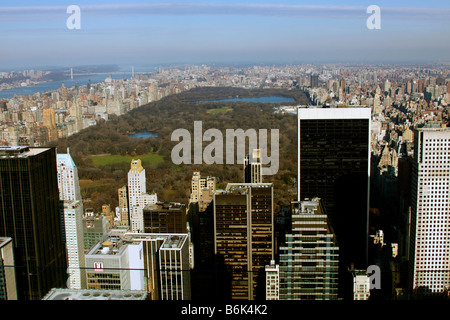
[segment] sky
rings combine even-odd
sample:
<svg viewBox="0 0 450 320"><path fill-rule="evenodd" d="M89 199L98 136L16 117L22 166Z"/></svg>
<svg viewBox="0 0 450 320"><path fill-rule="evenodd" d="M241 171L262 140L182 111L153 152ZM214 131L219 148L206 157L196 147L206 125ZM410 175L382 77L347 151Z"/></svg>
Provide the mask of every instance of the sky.
<svg viewBox="0 0 450 320"><path fill-rule="evenodd" d="M425 1L376 0L344 1L329 0L305 1L281 0L213 1L209 0L167 1L94 1L77 0L63 1L4 1L0 0L0 70L54 66L68 67L88 64L153 65L172 63L264 64L277 63L383 63L448 62L450 58L450 0ZM367 12L367 8L373 4L380 8L380 29L368 29L367 22L374 12ZM73 21L73 11L66 12L70 4L80 7L80 29L68 29L67 20Z"/></svg>

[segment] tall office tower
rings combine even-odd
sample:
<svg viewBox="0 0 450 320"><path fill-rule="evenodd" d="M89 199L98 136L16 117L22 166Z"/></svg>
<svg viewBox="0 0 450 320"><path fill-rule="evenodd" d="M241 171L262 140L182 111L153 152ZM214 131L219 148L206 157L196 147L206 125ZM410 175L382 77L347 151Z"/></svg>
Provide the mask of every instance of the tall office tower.
<svg viewBox="0 0 450 320"><path fill-rule="evenodd" d="M79 183L78 170L70 154L68 149L66 154L57 153L57 174L58 178L59 200L81 200L81 194L80 187Z"/></svg>
<svg viewBox="0 0 450 320"><path fill-rule="evenodd" d="M191 294L189 244L189 235L185 233L183 234L178 233L174 234L160 233L134 233L128 232L123 235L122 239L128 243L141 243L143 250L144 268L145 288L149 295L151 300L191 300Z"/></svg>
<svg viewBox="0 0 450 320"><path fill-rule="evenodd" d="M0 150L0 236L13 238L15 261L16 265L21 267L16 269L16 275L19 300L40 300L52 287L64 287L66 283L67 273L66 251L63 242L63 233L61 217L59 207L59 197L57 181L56 153L54 148L35 148L2 146Z"/></svg>
<svg viewBox="0 0 450 320"><path fill-rule="evenodd" d="M118 206L120 218L120 225L123 226L129 226L128 204L128 186L124 186L118 189Z"/></svg>
<svg viewBox="0 0 450 320"><path fill-rule="evenodd" d="M244 162L244 166L243 170L244 174L244 183L262 183L262 164L260 150L258 149L254 149L250 155L245 157Z"/></svg>
<svg viewBox="0 0 450 320"><path fill-rule="evenodd" d="M83 205L81 200L67 200L63 202L63 212L65 232L65 242L67 251L68 267L68 272L69 278L67 283L67 287L73 289L79 289L86 288L86 280L84 268L85 264L84 253L83 226Z"/></svg>
<svg viewBox="0 0 450 320"><path fill-rule="evenodd" d="M319 85L319 76L316 74L311 74L310 79L310 84L311 88L317 88Z"/></svg>
<svg viewBox="0 0 450 320"><path fill-rule="evenodd" d="M182 234L172 234L166 238L166 241L161 246L159 250L160 270L160 286L161 290L160 295L160 300L183 300L190 299L190 291L189 274L185 271L189 269L189 248L188 237ZM187 249L182 250L183 247Z"/></svg>
<svg viewBox="0 0 450 320"><path fill-rule="evenodd" d="M450 128L443 128L427 126L415 130L414 145L414 161L412 169L411 188L411 221L410 244L410 289L414 291L415 295L420 297L438 295L449 289L450 283L450 267L449 263L450 251L448 244L450 233L450 174Z"/></svg>
<svg viewBox="0 0 450 320"><path fill-rule="evenodd" d="M366 269L368 265L368 241L370 170L370 139L371 109L366 107L348 107L336 108L314 107L308 108L298 107L298 201L308 198L320 198L336 235L339 243L341 275L349 278L340 280L341 284L347 283L351 284L351 276L346 272L352 263L358 269ZM351 294L351 287L340 285L341 294L346 296Z"/></svg>
<svg viewBox="0 0 450 320"><path fill-rule="evenodd" d="M8 237L0 237L0 300L17 300L17 289L15 275L15 269L14 254L12 238Z"/></svg>
<svg viewBox="0 0 450 320"><path fill-rule="evenodd" d="M143 215L143 209L146 204L156 203L157 199L156 194L151 195L146 193L146 179L145 170L142 165L140 159L136 160L132 160L130 169L128 173L128 200L129 208L128 206L130 221L130 228L132 232L143 232L144 228Z"/></svg>
<svg viewBox="0 0 450 320"><path fill-rule="evenodd" d="M280 247L279 263L280 273L280 300L336 300L338 296L339 250L332 227L328 223L327 215L319 198L314 199L291 203L292 221L292 232L286 235L286 240L284 245Z"/></svg>
<svg viewBox="0 0 450 320"><path fill-rule="evenodd" d="M228 271L230 279L231 296L227 298L252 300L264 296L265 292L264 271L265 266L274 258L274 244L273 229L274 223L273 200L273 183L256 184L230 183L224 191L215 193L213 198L214 210L214 248L217 259L217 268Z"/></svg>
<svg viewBox="0 0 450 320"><path fill-rule="evenodd" d="M146 205L143 210L144 228L144 233L186 233L187 231L186 207L185 204L164 202L156 202L158 203Z"/></svg>

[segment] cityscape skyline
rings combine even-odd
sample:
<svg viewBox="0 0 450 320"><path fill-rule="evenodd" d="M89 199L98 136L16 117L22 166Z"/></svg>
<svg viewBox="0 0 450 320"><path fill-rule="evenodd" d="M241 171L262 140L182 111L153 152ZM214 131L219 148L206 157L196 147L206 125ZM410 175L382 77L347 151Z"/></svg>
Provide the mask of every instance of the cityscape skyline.
<svg viewBox="0 0 450 320"><path fill-rule="evenodd" d="M418 1L410 1L406 5L400 1L379 1L375 3L367 1L340 1L338 5L331 1L323 0L313 3L286 0L282 4L271 1L179 1L149 2L136 1L132 3L117 1L83 1L74 2L46 0L32 5L25 1L16 1L13 5L0 2L0 40L5 47L0 64L0 69L58 65L67 66L106 63L122 64L207 63L238 63L363 62L442 62L448 60L445 54L450 46L440 35L449 27L450 5L442 0L424 4ZM366 11L372 4L380 7L381 29L370 30L367 26L367 21L372 14ZM71 30L66 25L72 14L66 10L72 4L80 7L80 28Z"/></svg>
<svg viewBox="0 0 450 320"><path fill-rule="evenodd" d="M415 1L335 1L210 0L63 1L47 0L37 3L20 0L11 4L0 0L0 200L0 300L74 300L87 299L188 300L214 302L256 300L450 300L450 60L446 54L450 47L444 36L450 25L450 2L439 0L428 3ZM178 312L192 314L191 304ZM267 129L270 133L270 159L268 155Z"/></svg>

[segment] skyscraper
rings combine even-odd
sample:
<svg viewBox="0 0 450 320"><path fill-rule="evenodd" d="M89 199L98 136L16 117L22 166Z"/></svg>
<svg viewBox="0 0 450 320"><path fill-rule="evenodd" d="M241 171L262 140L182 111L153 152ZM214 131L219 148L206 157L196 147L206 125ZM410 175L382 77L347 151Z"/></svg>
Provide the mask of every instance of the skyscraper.
<svg viewBox="0 0 450 320"><path fill-rule="evenodd" d="M79 200L70 200L68 201L63 201L62 210L64 220L65 234L65 243L67 251L68 267L68 271L69 277L67 287L73 289L79 289L86 288L86 280L84 266L85 266L84 251L83 226L83 203Z"/></svg>
<svg viewBox="0 0 450 320"><path fill-rule="evenodd" d="M319 85L319 76L316 74L311 74L310 78L310 82L311 88L317 88Z"/></svg>
<svg viewBox="0 0 450 320"><path fill-rule="evenodd" d="M269 183L260 184L230 183L224 191L219 191L214 194L214 248L218 263L218 267L228 271L230 278L231 296L228 298L237 299L245 299L252 300L265 295L264 271L265 265L269 264L274 255L274 248L273 227L274 223L273 204L273 184Z"/></svg>
<svg viewBox="0 0 450 320"><path fill-rule="evenodd" d="M79 183L78 170L70 154L68 148L67 153L57 153L57 171L58 177L59 199L62 200L81 200L81 196L80 187Z"/></svg>
<svg viewBox="0 0 450 320"><path fill-rule="evenodd" d="M325 211L337 237L340 253L341 271L345 271L353 263L356 268L366 269L368 265L368 227L370 172L370 135L371 109L366 107L342 107L338 108L316 107L298 107L298 201L308 198L321 198ZM345 283L351 283L351 277Z"/></svg>
<svg viewBox="0 0 450 320"><path fill-rule="evenodd" d="M212 198L212 194L216 189L216 178L209 176L202 177L199 170L194 170L191 182L191 191L189 199L189 203L198 203L199 211L204 211L209 203L211 202Z"/></svg>
<svg viewBox="0 0 450 320"><path fill-rule="evenodd" d="M14 147L2 146L0 150L0 236L9 237L13 239L15 257L15 264L21 268L16 268L16 275L19 300L40 300L52 287L66 287L67 269L66 254L63 242L63 233L59 202L57 176L56 153L54 148L42 148Z"/></svg>
<svg viewBox="0 0 450 320"><path fill-rule="evenodd" d="M336 300L338 296L338 274L339 250L333 229L328 222L327 216L319 198L291 203L292 219L292 232L286 235L286 243L280 247L279 275L280 281L280 300Z"/></svg>
<svg viewBox="0 0 450 320"><path fill-rule="evenodd" d="M128 206L130 221L130 227L131 231L136 232L143 232L144 228L143 213L143 209L146 204L152 203L156 203L157 199L156 194L147 194L146 189L146 177L145 170L142 165L140 159L132 160L130 169L128 173L128 200L129 208Z"/></svg>
<svg viewBox="0 0 450 320"><path fill-rule="evenodd" d="M126 185L118 189L118 207L120 218L120 225L123 226L129 226L128 204L128 186Z"/></svg>
<svg viewBox="0 0 450 320"><path fill-rule="evenodd" d="M245 157L244 162L244 170L243 168L244 176L244 183L262 183L262 164L260 150L258 149L254 149L251 154Z"/></svg>
<svg viewBox="0 0 450 320"><path fill-rule="evenodd" d="M440 295L446 290L448 292L450 285L450 251L448 243L450 234L450 138L450 128L423 127L415 130L414 147L414 160L412 169L411 188L411 221L410 244L410 288L417 297Z"/></svg>

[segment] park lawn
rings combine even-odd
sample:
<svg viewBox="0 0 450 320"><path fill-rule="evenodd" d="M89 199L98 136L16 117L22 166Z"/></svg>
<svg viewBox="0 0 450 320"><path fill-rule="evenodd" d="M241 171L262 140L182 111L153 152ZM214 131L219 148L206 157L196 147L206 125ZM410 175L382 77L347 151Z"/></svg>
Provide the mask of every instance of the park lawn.
<svg viewBox="0 0 450 320"><path fill-rule="evenodd" d="M223 114L229 111L234 110L230 107L225 106L223 107L211 109L209 109L208 108L207 113L214 114Z"/></svg>
<svg viewBox="0 0 450 320"><path fill-rule="evenodd" d="M80 187L81 189L96 188L103 186L104 186L104 184L103 182L99 180L94 180L96 181L89 179L80 179L79 181Z"/></svg>
<svg viewBox="0 0 450 320"><path fill-rule="evenodd" d="M155 166L164 161L164 157L158 154L154 153L148 153L148 154L132 156L128 155L110 155L90 156L91 161L92 160L95 167L106 165L114 164L123 162L130 163L134 159L140 159L144 167L150 165Z"/></svg>

